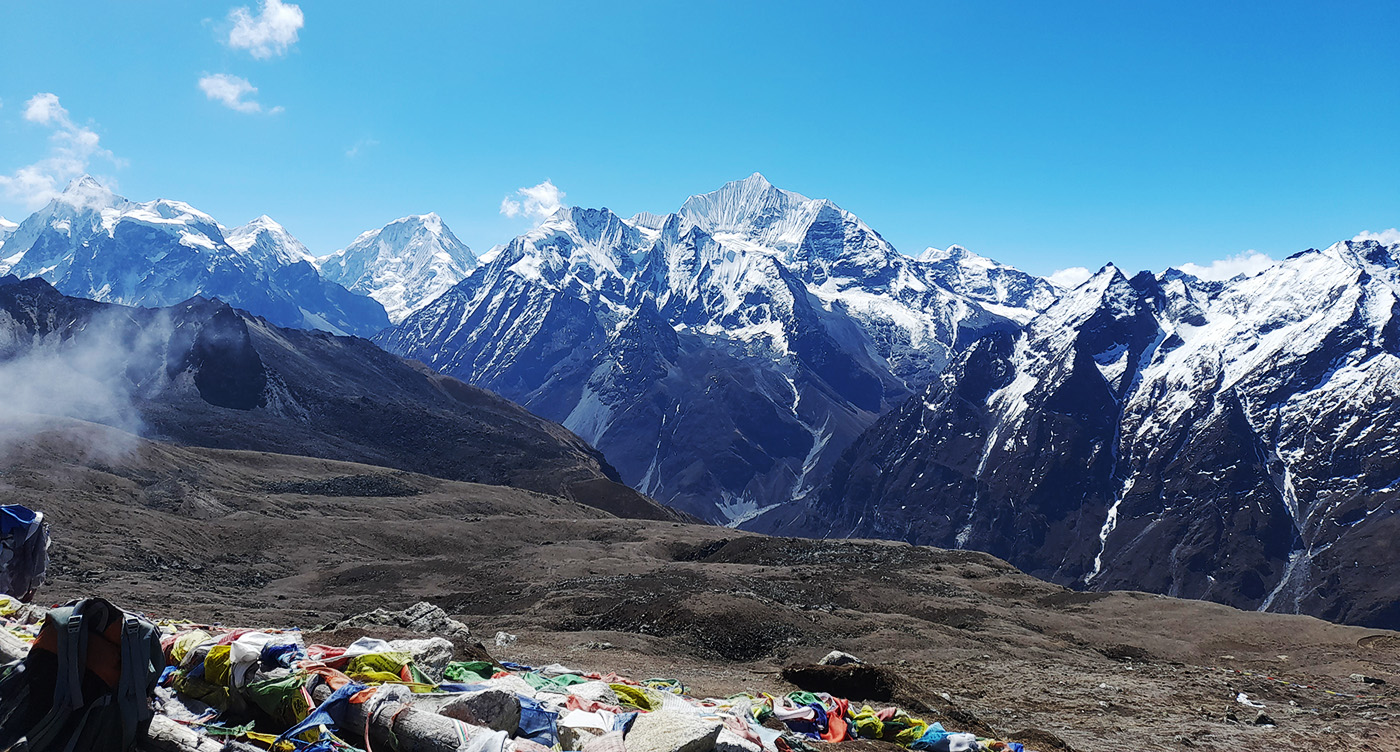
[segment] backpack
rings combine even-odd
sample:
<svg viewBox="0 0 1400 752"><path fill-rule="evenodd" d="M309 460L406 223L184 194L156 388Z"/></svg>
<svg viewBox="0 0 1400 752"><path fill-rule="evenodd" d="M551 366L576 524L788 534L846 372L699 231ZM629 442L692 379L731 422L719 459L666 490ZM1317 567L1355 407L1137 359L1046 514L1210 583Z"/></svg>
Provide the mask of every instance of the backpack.
<svg viewBox="0 0 1400 752"><path fill-rule="evenodd" d="M144 618L121 611L106 600L95 598L78 601L50 611L29 654L22 660L0 668L0 749L7 749L24 738L28 752L127 752L146 736L153 714L150 700L165 665L158 628Z"/></svg>
<svg viewBox="0 0 1400 752"><path fill-rule="evenodd" d="M19 505L0 505L0 594L7 594L21 600L27 600L34 590L43 585L47 566L47 551L49 542L48 527L44 520L44 515Z"/></svg>

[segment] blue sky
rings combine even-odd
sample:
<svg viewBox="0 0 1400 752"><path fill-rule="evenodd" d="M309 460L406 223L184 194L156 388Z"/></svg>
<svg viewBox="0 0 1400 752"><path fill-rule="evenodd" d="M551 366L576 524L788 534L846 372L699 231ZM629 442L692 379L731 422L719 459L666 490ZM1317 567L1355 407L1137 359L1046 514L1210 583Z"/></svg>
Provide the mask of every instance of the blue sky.
<svg viewBox="0 0 1400 752"><path fill-rule="evenodd" d="M102 2L0 3L0 214L20 220L43 183L80 164L132 199L179 198L234 226L267 212L320 254L342 247L360 232L409 213L439 212L462 240L480 252L529 228L531 217L502 215L502 199L548 179L574 203L631 213L673 211L686 197L760 170L778 186L834 201L859 215L906 253L956 243L1036 273L1113 261L1128 269L1210 262L1254 249L1276 257L1400 222L1400 3L972 2L966 3L708 2L700 3L456 2L396 4L314 0L298 2ZM39 94L55 94L54 107L28 108Z"/></svg>

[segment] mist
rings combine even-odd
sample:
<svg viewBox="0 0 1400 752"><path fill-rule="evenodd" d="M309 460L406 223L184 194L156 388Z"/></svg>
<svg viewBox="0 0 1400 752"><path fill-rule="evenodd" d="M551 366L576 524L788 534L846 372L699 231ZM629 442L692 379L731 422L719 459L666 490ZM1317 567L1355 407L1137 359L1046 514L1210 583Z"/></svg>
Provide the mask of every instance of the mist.
<svg viewBox="0 0 1400 752"><path fill-rule="evenodd" d="M166 384L163 353L172 328L167 314L118 308L99 311L87 321L80 320L40 336L32 336L26 326L0 312L0 459L7 459L15 450L32 443L44 432L60 431L67 440L77 440L85 452L116 456L130 451L145 428L137 403L141 396ZM87 430L72 421L100 424L119 431ZM135 316L152 316L152 321L137 321Z"/></svg>

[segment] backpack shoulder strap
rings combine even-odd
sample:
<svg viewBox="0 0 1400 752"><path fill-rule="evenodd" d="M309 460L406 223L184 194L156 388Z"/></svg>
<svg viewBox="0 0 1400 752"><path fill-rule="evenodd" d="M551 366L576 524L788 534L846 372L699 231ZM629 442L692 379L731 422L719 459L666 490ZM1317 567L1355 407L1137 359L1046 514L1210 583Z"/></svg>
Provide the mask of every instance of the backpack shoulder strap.
<svg viewBox="0 0 1400 752"><path fill-rule="evenodd" d="M76 709L83 705L83 676L86 665L88 632L81 603L75 606L56 609L49 615L54 623L58 662L58 667L55 684L54 708Z"/></svg>
<svg viewBox="0 0 1400 752"><path fill-rule="evenodd" d="M117 690L117 700L121 718L122 734L122 749L130 749L134 743L140 726L151 718L152 712L147 696L151 675L159 670L152 659L150 626L138 617L131 614L123 614L121 645L122 670Z"/></svg>
<svg viewBox="0 0 1400 752"><path fill-rule="evenodd" d="M57 658L53 701L49 710L27 733L29 748L40 751L50 749L61 737L65 725L75 711L83 707L83 676L86 666L86 655L88 631L84 616L85 602L50 610L44 628L53 630Z"/></svg>

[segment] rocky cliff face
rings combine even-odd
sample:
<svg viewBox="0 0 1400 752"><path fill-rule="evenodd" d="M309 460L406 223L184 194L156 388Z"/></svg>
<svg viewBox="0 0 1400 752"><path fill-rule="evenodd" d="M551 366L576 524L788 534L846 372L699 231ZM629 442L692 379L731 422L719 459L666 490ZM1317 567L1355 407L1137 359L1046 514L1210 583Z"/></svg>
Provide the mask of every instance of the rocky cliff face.
<svg viewBox="0 0 1400 752"><path fill-rule="evenodd" d="M885 537L994 552L1034 574L1077 587L1141 589L1265 610L1308 613L1358 624L1400 625L1393 555L1400 503L1397 407L1400 402L1400 312L1396 269L1400 248L1367 240L1300 253L1253 277L1209 284L1176 271L1128 278L1109 266L1031 321L1023 333L985 338L966 351L939 379L867 431L845 454L812 505L771 523L773 528L818 535Z"/></svg>

